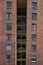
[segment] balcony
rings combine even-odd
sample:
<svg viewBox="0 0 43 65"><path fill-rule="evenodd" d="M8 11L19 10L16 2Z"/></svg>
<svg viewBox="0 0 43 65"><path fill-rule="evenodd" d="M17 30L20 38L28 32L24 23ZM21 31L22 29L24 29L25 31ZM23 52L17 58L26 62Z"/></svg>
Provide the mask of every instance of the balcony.
<svg viewBox="0 0 43 65"><path fill-rule="evenodd" d="M17 21L17 25L24 25L22 26L26 25L26 18L22 17L24 18L18 18Z"/></svg>
<svg viewBox="0 0 43 65"><path fill-rule="evenodd" d="M17 55L17 59L26 59L26 52L18 52Z"/></svg>
<svg viewBox="0 0 43 65"><path fill-rule="evenodd" d="M26 8L18 8L17 11L17 16L26 16Z"/></svg>
<svg viewBox="0 0 43 65"><path fill-rule="evenodd" d="M26 26L21 26L23 27L18 27L17 29L17 33L20 34L26 34Z"/></svg>

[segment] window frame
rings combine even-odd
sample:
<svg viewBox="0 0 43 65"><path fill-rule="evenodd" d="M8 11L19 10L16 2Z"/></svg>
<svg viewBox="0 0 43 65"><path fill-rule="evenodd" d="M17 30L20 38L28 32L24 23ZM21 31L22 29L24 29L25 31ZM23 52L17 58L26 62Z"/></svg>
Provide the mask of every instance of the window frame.
<svg viewBox="0 0 43 65"><path fill-rule="evenodd" d="M32 23L31 25L31 29L34 31L38 30L37 29L37 24L36 23Z"/></svg>
<svg viewBox="0 0 43 65"><path fill-rule="evenodd" d="M8 30L12 30L12 24L10 23L6 23L6 29Z"/></svg>
<svg viewBox="0 0 43 65"><path fill-rule="evenodd" d="M37 20L37 13L32 13L32 20Z"/></svg>
<svg viewBox="0 0 43 65"><path fill-rule="evenodd" d="M6 62L11 62L12 58L11 59L11 55L7 55L6 56ZM7 58L7 56L9 56L9 58Z"/></svg>
<svg viewBox="0 0 43 65"><path fill-rule="evenodd" d="M31 45L31 48L32 52L36 52L36 47L38 46L34 45Z"/></svg>
<svg viewBox="0 0 43 65"><path fill-rule="evenodd" d="M35 42L37 41L37 34L32 34L31 37L32 41ZM34 39L33 37L34 35Z"/></svg>
<svg viewBox="0 0 43 65"><path fill-rule="evenodd" d="M38 10L37 9L37 2L32 2L32 9Z"/></svg>
<svg viewBox="0 0 43 65"><path fill-rule="evenodd" d="M11 1L7 1L6 3L7 9L11 9L12 7L12 2Z"/></svg>
<svg viewBox="0 0 43 65"><path fill-rule="evenodd" d="M37 61L37 56L36 55L32 55L31 58L31 62L36 63ZM32 56L33 56L33 57L32 58Z"/></svg>
<svg viewBox="0 0 43 65"><path fill-rule="evenodd" d="M11 50L12 52L12 44L7 44L6 47L6 51L10 52ZM9 47L10 45L10 49Z"/></svg>
<svg viewBox="0 0 43 65"><path fill-rule="evenodd" d="M7 41L11 41L12 39L12 34L6 34L6 39Z"/></svg>
<svg viewBox="0 0 43 65"><path fill-rule="evenodd" d="M7 12L6 15L6 19L8 20L12 20L12 12Z"/></svg>

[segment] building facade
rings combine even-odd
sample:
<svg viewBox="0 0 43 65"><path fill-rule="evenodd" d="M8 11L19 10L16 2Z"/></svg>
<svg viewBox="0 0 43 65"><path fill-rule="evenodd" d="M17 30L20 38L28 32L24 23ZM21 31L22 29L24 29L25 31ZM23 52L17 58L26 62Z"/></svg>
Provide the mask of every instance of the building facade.
<svg viewBox="0 0 43 65"><path fill-rule="evenodd" d="M0 65L41 65L42 64L43 65L43 0L0 0Z"/></svg>

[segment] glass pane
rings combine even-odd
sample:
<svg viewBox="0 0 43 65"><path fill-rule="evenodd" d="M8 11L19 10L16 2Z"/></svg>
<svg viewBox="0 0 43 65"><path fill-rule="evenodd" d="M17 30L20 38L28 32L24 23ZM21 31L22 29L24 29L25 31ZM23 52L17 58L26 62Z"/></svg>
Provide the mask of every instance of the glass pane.
<svg viewBox="0 0 43 65"><path fill-rule="evenodd" d="M7 23L7 30L11 30L12 26L11 27L11 23Z"/></svg>
<svg viewBox="0 0 43 65"><path fill-rule="evenodd" d="M7 52L8 51L11 51L11 45L9 43L6 47Z"/></svg>
<svg viewBox="0 0 43 65"><path fill-rule="evenodd" d="M12 8L12 2L7 2L7 8Z"/></svg>
<svg viewBox="0 0 43 65"><path fill-rule="evenodd" d="M37 40L36 35L37 34L32 34L32 41L36 41Z"/></svg>
<svg viewBox="0 0 43 65"><path fill-rule="evenodd" d="M37 30L37 24L34 24L33 22L32 26L32 30Z"/></svg>
<svg viewBox="0 0 43 65"><path fill-rule="evenodd" d="M37 13L32 13L32 20L37 20Z"/></svg>
<svg viewBox="0 0 43 65"><path fill-rule="evenodd" d="M33 9L37 9L37 2L32 2L32 7Z"/></svg>

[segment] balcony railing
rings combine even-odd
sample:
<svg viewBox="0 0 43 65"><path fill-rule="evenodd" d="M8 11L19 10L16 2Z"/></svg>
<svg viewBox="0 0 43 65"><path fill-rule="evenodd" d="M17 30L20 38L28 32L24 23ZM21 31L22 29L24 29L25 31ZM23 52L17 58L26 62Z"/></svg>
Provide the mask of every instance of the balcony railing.
<svg viewBox="0 0 43 65"><path fill-rule="evenodd" d="M17 33L20 34L25 34L26 32L26 30L17 30Z"/></svg>
<svg viewBox="0 0 43 65"><path fill-rule="evenodd" d="M26 39L17 39L17 42L26 42Z"/></svg>
<svg viewBox="0 0 43 65"><path fill-rule="evenodd" d="M24 22L20 21L22 22L17 22L17 25L26 25L26 22Z"/></svg>
<svg viewBox="0 0 43 65"><path fill-rule="evenodd" d="M24 47L17 47L17 50L26 50L26 48Z"/></svg>

